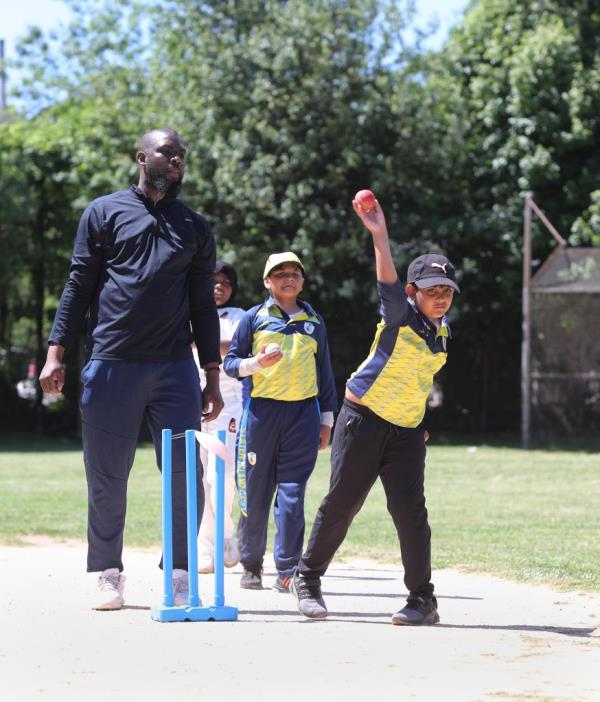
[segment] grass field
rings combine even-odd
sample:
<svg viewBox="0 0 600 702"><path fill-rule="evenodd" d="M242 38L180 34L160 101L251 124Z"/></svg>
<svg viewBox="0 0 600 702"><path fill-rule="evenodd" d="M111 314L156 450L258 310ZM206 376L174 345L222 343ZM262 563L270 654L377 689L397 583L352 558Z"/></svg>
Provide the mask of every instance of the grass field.
<svg viewBox="0 0 600 702"><path fill-rule="evenodd" d="M566 589L600 590L600 453L589 451L523 451L517 448L486 445L434 445L429 446L426 479L426 491L433 537L433 568L452 567L474 572L486 572L523 581L543 582ZM0 542L18 545L24 535L46 535L58 539L86 539L86 490L80 445L67 442L0 438ZM140 446L129 484L128 518L125 539L128 546L148 547L160 544L160 482L152 445ZM383 492L378 482L352 526L338 558L365 557L400 564L398 541L385 505ZM328 452L321 454L308 488L306 507L308 528L327 489L329 473Z"/></svg>

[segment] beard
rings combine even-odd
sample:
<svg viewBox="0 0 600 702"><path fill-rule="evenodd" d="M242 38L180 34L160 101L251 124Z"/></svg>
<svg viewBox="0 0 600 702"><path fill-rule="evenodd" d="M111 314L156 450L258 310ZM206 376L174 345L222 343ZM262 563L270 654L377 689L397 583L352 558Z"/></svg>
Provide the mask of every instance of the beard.
<svg viewBox="0 0 600 702"><path fill-rule="evenodd" d="M183 172L177 180L173 180L168 177L164 170L146 162L143 166L147 184L156 189L162 198L167 197L176 198L182 188Z"/></svg>

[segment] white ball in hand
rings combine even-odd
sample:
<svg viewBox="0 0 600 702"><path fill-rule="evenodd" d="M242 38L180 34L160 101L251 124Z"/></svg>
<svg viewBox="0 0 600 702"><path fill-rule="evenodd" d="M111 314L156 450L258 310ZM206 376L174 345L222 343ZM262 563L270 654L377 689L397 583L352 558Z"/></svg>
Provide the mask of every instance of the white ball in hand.
<svg viewBox="0 0 600 702"><path fill-rule="evenodd" d="M264 352L266 354L270 354L276 352L280 352L281 348L279 344L275 343L270 343L266 345Z"/></svg>

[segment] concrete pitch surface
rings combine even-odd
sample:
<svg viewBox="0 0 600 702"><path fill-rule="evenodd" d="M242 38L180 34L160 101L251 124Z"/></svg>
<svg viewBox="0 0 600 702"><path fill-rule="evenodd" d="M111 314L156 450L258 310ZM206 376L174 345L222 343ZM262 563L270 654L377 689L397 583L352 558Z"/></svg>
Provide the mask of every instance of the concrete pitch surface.
<svg viewBox="0 0 600 702"><path fill-rule="evenodd" d="M281 700L286 702L331 700L379 702L413 700L452 701L545 700L571 702L600 700L600 594L558 592L546 587L521 585L491 577L442 570L434 573L442 623L434 627L410 628L391 626L390 615L404 604L405 591L399 567L368 562L334 563L322 585L330 616L326 621L307 621L297 612L294 597L269 591L244 591L239 588L240 567L226 571L226 604L239 607L239 621L168 624L151 621L149 608L161 601L162 584L157 552L125 551L126 607L119 612L95 612L89 608L95 594L95 576L84 573L85 546L50 543L36 546L0 548L0 694L6 702L53 701L122 701L237 700ZM212 576L200 575L200 593L205 604L212 602ZM276 575L271 563L264 576L265 587L270 587Z"/></svg>

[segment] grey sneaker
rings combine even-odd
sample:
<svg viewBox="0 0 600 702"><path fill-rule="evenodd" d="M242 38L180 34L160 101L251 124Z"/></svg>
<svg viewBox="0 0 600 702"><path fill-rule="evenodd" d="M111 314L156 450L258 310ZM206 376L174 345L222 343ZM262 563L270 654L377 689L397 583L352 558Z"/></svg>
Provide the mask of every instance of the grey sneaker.
<svg viewBox="0 0 600 702"><path fill-rule="evenodd" d="M305 578L296 572L293 576L290 585L290 592L295 596L298 601L298 609L304 616L314 619L321 619L327 617L328 612L321 592L321 587L320 578Z"/></svg>
<svg viewBox="0 0 600 702"><path fill-rule="evenodd" d="M103 571L98 578L98 586L100 593L94 606L93 609L103 611L121 609L124 603L124 585L126 578L120 573L118 568L111 568Z"/></svg>
<svg viewBox="0 0 600 702"><path fill-rule="evenodd" d="M173 569L173 602L174 606L188 606L189 602L189 584L188 571L181 569ZM198 606L201 606L201 600L198 601Z"/></svg>
<svg viewBox="0 0 600 702"><path fill-rule="evenodd" d="M262 580L262 567L255 570L249 570L244 567L244 570L240 582L240 587L244 589L261 590L263 589Z"/></svg>
<svg viewBox="0 0 600 702"><path fill-rule="evenodd" d="M396 625L432 625L438 623L440 619L437 609L437 599L434 597L417 597L412 595L408 597L406 606L392 616L392 623Z"/></svg>

